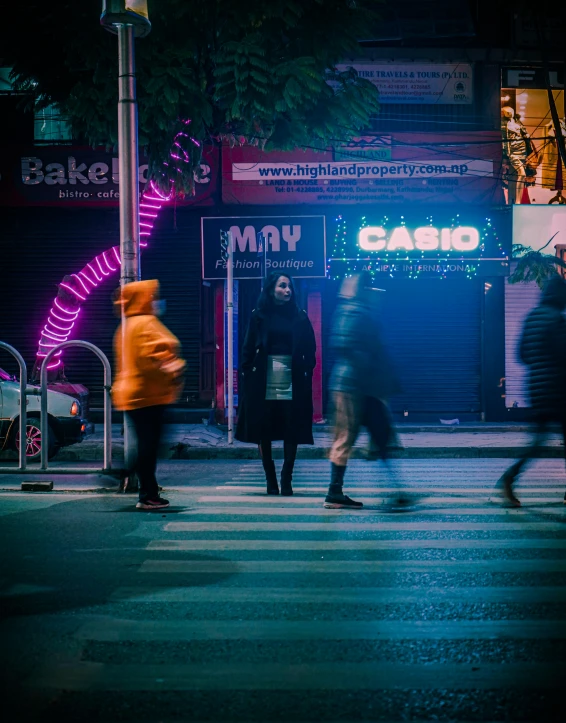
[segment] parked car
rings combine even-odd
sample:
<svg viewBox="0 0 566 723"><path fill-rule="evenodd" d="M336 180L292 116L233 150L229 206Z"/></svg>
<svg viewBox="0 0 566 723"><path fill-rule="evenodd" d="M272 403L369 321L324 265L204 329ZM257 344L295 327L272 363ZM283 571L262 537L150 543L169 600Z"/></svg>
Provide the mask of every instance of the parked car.
<svg viewBox="0 0 566 723"><path fill-rule="evenodd" d="M87 420L82 417L81 402L70 395L48 389L48 428L46 436L41 428L40 409L40 388L28 384L27 390L35 392L27 395L27 425L26 458L29 462L39 461L41 453L41 446L47 439L49 459L53 457L61 447L71 445L82 441L89 427ZM0 368L0 450L9 449L19 451L20 439L19 421L20 407L20 385L17 379Z"/></svg>

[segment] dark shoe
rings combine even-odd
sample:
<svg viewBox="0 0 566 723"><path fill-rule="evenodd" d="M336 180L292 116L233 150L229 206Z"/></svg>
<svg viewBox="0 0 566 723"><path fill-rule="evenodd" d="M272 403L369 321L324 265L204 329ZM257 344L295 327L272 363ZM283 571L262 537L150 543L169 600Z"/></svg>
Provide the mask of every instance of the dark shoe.
<svg viewBox="0 0 566 723"><path fill-rule="evenodd" d="M132 473L125 476L122 481L120 485L119 491L122 493L139 493L139 483L138 478L136 473Z"/></svg>
<svg viewBox="0 0 566 723"><path fill-rule="evenodd" d="M170 504L168 500L158 497L152 500L139 501L136 506L137 509L150 510L157 510L169 507Z"/></svg>
<svg viewBox="0 0 566 723"><path fill-rule="evenodd" d="M564 500L565 501L563 501L566 506L566 494L565 492Z"/></svg>
<svg viewBox="0 0 566 723"><path fill-rule="evenodd" d="M410 497L400 494L387 500L382 507L383 512L405 512L410 510L413 506L413 501Z"/></svg>
<svg viewBox="0 0 566 723"><path fill-rule="evenodd" d="M279 489L277 480L277 476L274 462L272 461L270 462L264 462L263 464L266 480L266 493L269 495L279 495Z"/></svg>
<svg viewBox="0 0 566 723"><path fill-rule="evenodd" d="M342 493L335 493L331 494L330 491L325 500L323 507L330 509L359 509L363 508L363 503L355 501Z"/></svg>
<svg viewBox="0 0 566 723"><path fill-rule="evenodd" d="M281 495L284 496L291 496L293 495L293 491L291 481L291 479L284 479L282 475L281 482Z"/></svg>
<svg viewBox="0 0 566 723"><path fill-rule="evenodd" d="M514 495L512 487L514 480L514 478L505 474L498 480L497 485L500 489L506 503L514 507L520 507L521 503L519 499Z"/></svg>

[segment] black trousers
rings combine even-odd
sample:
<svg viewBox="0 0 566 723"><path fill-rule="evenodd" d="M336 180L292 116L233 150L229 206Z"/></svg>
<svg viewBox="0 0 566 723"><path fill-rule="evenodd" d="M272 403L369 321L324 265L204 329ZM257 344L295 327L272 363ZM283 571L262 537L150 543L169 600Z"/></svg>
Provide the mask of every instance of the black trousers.
<svg viewBox="0 0 566 723"><path fill-rule="evenodd" d="M512 481L522 472L533 459L541 458L541 447L548 435L550 430L550 425L558 423L561 426L566 458L566 412L561 419L557 419L544 414L540 414L535 417L535 425L533 438L530 445L526 448L517 461L512 464L503 475Z"/></svg>
<svg viewBox="0 0 566 723"><path fill-rule="evenodd" d="M361 423L366 426L370 436L371 442L369 456L371 459L377 452L377 456L384 462L388 461L390 454L390 444L394 436L394 432L390 414L386 405L381 401L373 397L367 397L365 400Z"/></svg>
<svg viewBox="0 0 566 723"><path fill-rule="evenodd" d="M126 412L135 428L137 453L133 471L137 473L139 481L139 498L141 502L149 499L155 499L159 496L156 475L156 469L158 449L162 432L165 405L155 405L132 410Z"/></svg>

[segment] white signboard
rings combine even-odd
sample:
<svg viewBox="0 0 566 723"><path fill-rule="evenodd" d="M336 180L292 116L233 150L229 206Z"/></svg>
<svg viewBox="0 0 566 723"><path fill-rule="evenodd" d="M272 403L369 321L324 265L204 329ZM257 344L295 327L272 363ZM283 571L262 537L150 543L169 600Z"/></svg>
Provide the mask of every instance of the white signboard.
<svg viewBox="0 0 566 723"><path fill-rule="evenodd" d="M339 71L344 71L352 67L358 72L359 76L371 81L379 90L379 101L384 104L471 104L473 100L473 65L464 63L444 64L422 64L418 63L396 64L368 62L356 62L352 64L340 64L336 66Z"/></svg>

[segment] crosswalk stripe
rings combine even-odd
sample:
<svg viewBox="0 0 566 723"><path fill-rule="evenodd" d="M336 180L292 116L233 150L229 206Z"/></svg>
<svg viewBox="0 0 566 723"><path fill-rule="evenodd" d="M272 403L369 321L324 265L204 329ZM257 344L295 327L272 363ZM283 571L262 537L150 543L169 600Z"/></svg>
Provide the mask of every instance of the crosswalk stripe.
<svg viewBox="0 0 566 723"><path fill-rule="evenodd" d="M398 522L382 521L373 523L355 522L337 522L338 515L328 516L327 522L214 522L210 521L196 522L166 522L164 529L169 532L236 532L269 531L274 532L289 531L322 532L333 533L345 531L351 532L420 531L430 532L447 531L478 531L482 532L495 531L565 531L565 524L558 522L456 522L420 522L402 521Z"/></svg>
<svg viewBox="0 0 566 723"><path fill-rule="evenodd" d="M566 677L566 664L531 663L481 664L446 664L350 663L341 662L291 665L275 663L255 663L134 664L102 664L83 661L64 664L51 663L33 677L35 685L42 688L55 688L67 691L147 691L230 690L250 691L269 690L342 690L427 689L491 690L506 689L551 690L562 684Z"/></svg>
<svg viewBox="0 0 566 723"><path fill-rule="evenodd" d="M139 568L139 573L153 573L215 574L228 573L251 574L291 574L306 573L313 574L340 573L344 574L385 573L436 573L455 572L459 574L478 573L559 573L566 572L566 560L529 559L524 560L390 560L355 561L329 560L320 561L244 560L222 560L218 561L202 560L145 560Z"/></svg>
<svg viewBox="0 0 566 723"><path fill-rule="evenodd" d="M468 488L464 487L429 487L412 484L403 488L404 491L430 495L441 494L447 495L451 494L460 497L487 495L495 493L494 485L480 487L476 486ZM248 494L256 494L266 496L265 483L254 485L229 485L217 486L216 489L231 492L239 492L241 496ZM555 496L563 491L563 485L558 485L551 487L532 487L526 488L516 485L516 492L521 495L546 494ZM347 489L355 490L358 495L374 495L399 492L399 487L383 487L376 485L363 487L353 486ZM295 494L303 495L326 495L329 486L309 486L303 483L299 487L295 482L294 486ZM216 498L221 499L232 498L227 495L217 495ZM191 491L196 491L205 488L195 488L191 487ZM209 499L215 499L215 496L209 496Z"/></svg>
<svg viewBox="0 0 566 723"><path fill-rule="evenodd" d="M385 508L380 507L386 500L380 498L371 500L367 498L356 498L365 505L363 509L355 510L324 508L322 499L316 506L307 503L303 506L291 505L275 501L264 507L248 507L247 503L239 504L233 503L221 506L186 509L179 512L180 515L205 515L213 517L225 516L284 517L318 516L329 517L338 517L348 515L354 515L360 518L382 514L390 515ZM551 500L531 500L520 508L511 508L503 506L500 500L492 501L489 505L479 506L477 501L467 500L467 506L457 507L446 507L448 503L454 505L454 500L420 500L416 506L405 511L404 517L415 515L472 516L504 516L523 517L532 514L531 506L544 509L544 513L564 517L565 511L562 503Z"/></svg>
<svg viewBox="0 0 566 723"><path fill-rule="evenodd" d="M470 587L367 587L352 588L338 587L316 587L312 588L247 586L243 587L180 587L155 585L151 587L119 587L110 596L111 601L128 601L132 603L169 603L218 605L227 603L234 604L264 604L355 605L429 605L456 604L461 605L474 604L523 605L566 604L566 586L523 587L519 586L501 587L476 586Z"/></svg>
<svg viewBox="0 0 566 723"><path fill-rule="evenodd" d="M258 540L242 539L216 540L212 539L156 539L149 542L145 549L154 551L175 550L193 551L200 550L218 551L225 550L250 550L257 551L272 550L276 551L291 550L399 550L422 549L490 549L507 550L511 545L513 549L566 549L566 538L558 539L517 539L509 543L504 540L478 539L470 540L448 539L413 539L393 540L389 539L357 540L341 540L339 544L334 540L329 540L263 539Z"/></svg>
<svg viewBox="0 0 566 723"><path fill-rule="evenodd" d="M369 640L502 640L516 639L527 640L551 639L566 640L566 621L501 620L476 622L463 620L434 622L424 621L303 621L257 620L251 627L249 621L197 620L146 620L142 626L135 620L101 617L83 624L76 633L76 638L105 642L133 641L236 640Z"/></svg>

